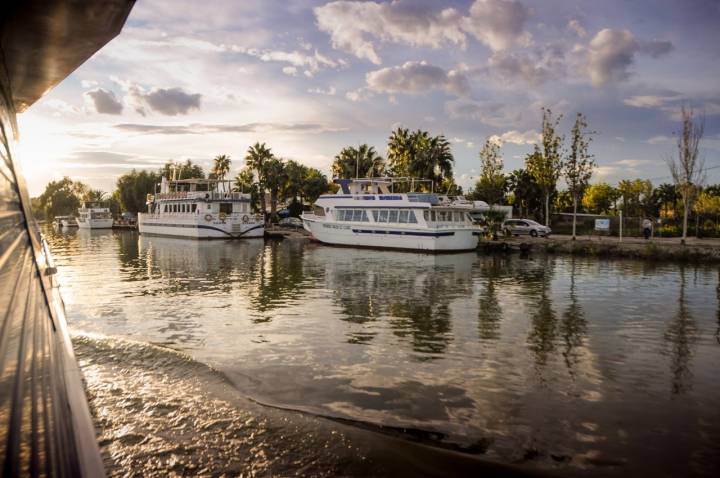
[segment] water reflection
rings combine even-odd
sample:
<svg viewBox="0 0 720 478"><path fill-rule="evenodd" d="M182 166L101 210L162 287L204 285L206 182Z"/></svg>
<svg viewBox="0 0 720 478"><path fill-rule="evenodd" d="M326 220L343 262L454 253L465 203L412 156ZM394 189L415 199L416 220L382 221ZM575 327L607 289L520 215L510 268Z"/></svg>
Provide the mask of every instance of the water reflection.
<svg viewBox="0 0 720 478"><path fill-rule="evenodd" d="M715 379L720 358L720 294L718 270L711 268L552 256L484 256L476 253L442 256L335 248L294 241L201 242L138 236L131 232L82 231L50 234L71 328L169 345L223 371L245 393L261 401L354 420L419 431L423 437L478 450L502 461L532 461L552 467L597 467L610 463L627 475L653 463L658 474L685 473L681 464L699 449L715 451L720 425L716 404L720 397L720 382Z"/></svg>
<svg viewBox="0 0 720 478"><path fill-rule="evenodd" d="M413 350L422 354L415 357L421 360L436 358L445 351L452 340L452 329L450 304L457 297L472 294L472 265L476 258L476 254L433 255L383 251L375 251L366 255L348 254L348 249L322 248L323 261L326 265L325 279L329 288L334 291L334 300L342 312L341 320L358 325L348 336L348 342L358 344L369 344L376 335L368 323L385 319L394 335L410 344Z"/></svg>
<svg viewBox="0 0 720 478"><path fill-rule="evenodd" d="M679 273L680 281L679 295L677 305L677 311L673 319L670 323L665 334L665 340L669 343L670 347L672 382L672 394L678 394L684 393L692 388L692 380L691 361L693 352L692 347L696 339L696 326L688 307L686 295L686 267L681 264Z"/></svg>
<svg viewBox="0 0 720 478"><path fill-rule="evenodd" d="M562 353L567 367L572 375L574 367L578 364L579 358L578 348L583 345L584 337L587 332L587 322L585 318L583 309L579 301L576 289L576 274L577 260L574 256L570 258L570 277L569 302L564 312L560 326L560 333L564 342L564 349Z"/></svg>

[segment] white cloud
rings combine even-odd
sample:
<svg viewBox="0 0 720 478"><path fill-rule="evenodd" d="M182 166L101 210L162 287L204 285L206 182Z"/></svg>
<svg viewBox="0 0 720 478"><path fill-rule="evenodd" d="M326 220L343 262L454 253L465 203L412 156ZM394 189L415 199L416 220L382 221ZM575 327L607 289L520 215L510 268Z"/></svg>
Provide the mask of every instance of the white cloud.
<svg viewBox="0 0 720 478"><path fill-rule="evenodd" d="M337 91L335 87L331 86L325 89L319 87L315 88L311 88L307 90L309 92L307 93L312 93L324 95L333 96L335 95Z"/></svg>
<svg viewBox="0 0 720 478"><path fill-rule="evenodd" d="M104 114L118 115L122 113L123 109L123 106L112 91L101 88L98 88L84 93L87 102L94 108L97 113Z"/></svg>
<svg viewBox="0 0 720 478"><path fill-rule="evenodd" d="M390 3L358 2L339 0L314 9L319 29L330 34L332 44L334 48L343 50L376 64L382 63L374 43L368 38L374 36L381 40L437 48L446 43L451 43L465 47L465 36L460 27L461 15L456 9L448 8L434 12L428 8L401 1L395 1Z"/></svg>
<svg viewBox="0 0 720 478"><path fill-rule="evenodd" d="M659 108L664 106L668 103L681 99L680 95L675 94L673 95L667 95L663 96L655 95L644 95L634 96L624 99L623 103L627 105L639 108Z"/></svg>
<svg viewBox="0 0 720 478"><path fill-rule="evenodd" d="M294 76L296 76L298 71L296 67L294 66L286 66L282 68L282 72L287 75Z"/></svg>
<svg viewBox="0 0 720 478"><path fill-rule="evenodd" d="M672 42L654 40L649 42L638 41L629 30L618 30L606 28L597 33L590 42L587 52L588 70L592 84L596 86L601 86L609 82L626 80L631 74L629 69L633 65L636 54L641 53L656 58L668 53L672 48Z"/></svg>
<svg viewBox="0 0 720 478"><path fill-rule="evenodd" d="M524 30L524 25L529 13L528 9L518 1L512 0L476 0L471 7L469 17L463 18L463 29L470 33L494 51L504 50L518 44L525 46L529 45L531 41L531 35Z"/></svg>
<svg viewBox="0 0 720 478"><path fill-rule="evenodd" d="M501 145L505 143L509 143L521 145L528 144L535 144L541 140L541 135L534 130L530 130L523 132L512 130L499 135L493 135L488 139Z"/></svg>
<svg viewBox="0 0 720 478"><path fill-rule="evenodd" d="M672 138L669 137L664 135L659 135L649 138L647 141L648 144L656 145L663 144L668 144L672 143Z"/></svg>
<svg viewBox="0 0 720 478"><path fill-rule="evenodd" d="M587 35L587 31L580 22L576 19L570 19L566 27L571 30L581 38L585 38Z"/></svg>
<svg viewBox="0 0 720 478"><path fill-rule="evenodd" d="M528 15L528 9L516 0L475 0L466 16L454 8L438 10L406 1L398 0L389 3L344 1L338 0L314 9L319 29L329 34L334 48L346 51L375 64L382 64L374 40L435 48L448 44L453 44L465 49L468 33L495 51L505 49L517 44L529 45L531 37L523 28Z"/></svg>
<svg viewBox="0 0 720 478"><path fill-rule="evenodd" d="M98 82L93 80L81 80L81 86L84 88L92 88L96 86L98 86Z"/></svg>
<svg viewBox="0 0 720 478"><path fill-rule="evenodd" d="M367 88L363 87L358 89L346 92L345 97L349 100L355 102L363 101L373 97L374 93Z"/></svg>
<svg viewBox="0 0 720 478"><path fill-rule="evenodd" d="M333 69L345 66L345 61L341 60L335 60L322 54L317 50L310 54L303 51L261 50L254 48L246 48L241 46L233 45L229 50L257 58L264 62L278 62L287 63L299 69L303 68L312 75L325 68L329 68Z"/></svg>
<svg viewBox="0 0 720 478"><path fill-rule="evenodd" d="M384 93L398 93L415 94L435 89L459 96L467 96L470 91L469 81L463 74L455 70L447 71L439 67L428 64L424 61L419 62L411 61L400 66L384 68L376 71L370 72L366 75L367 87L372 91Z"/></svg>

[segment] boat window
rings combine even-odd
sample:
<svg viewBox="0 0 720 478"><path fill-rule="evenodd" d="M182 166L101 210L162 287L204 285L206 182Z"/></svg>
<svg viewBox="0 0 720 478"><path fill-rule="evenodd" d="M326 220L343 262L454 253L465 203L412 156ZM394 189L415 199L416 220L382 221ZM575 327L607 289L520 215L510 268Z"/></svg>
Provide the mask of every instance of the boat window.
<svg viewBox="0 0 720 478"><path fill-rule="evenodd" d="M379 222L378 219L379 215L379 211L375 210L372 210L372 213L373 219L375 222Z"/></svg>
<svg viewBox="0 0 720 478"><path fill-rule="evenodd" d="M392 222L393 223L398 222L398 211L396 210L391 210L390 212L389 210L389 215L388 222Z"/></svg>
<svg viewBox="0 0 720 478"><path fill-rule="evenodd" d="M428 222L429 222L430 218L430 214L429 211L425 210L424 212L423 210L423 216L425 221Z"/></svg>
<svg viewBox="0 0 720 478"><path fill-rule="evenodd" d="M353 211L353 221L360 222L358 221L362 221L363 211L358 209L357 209Z"/></svg>
<svg viewBox="0 0 720 478"><path fill-rule="evenodd" d="M437 216L436 211L431 211L431 222L436 222L437 218Z"/></svg>
<svg viewBox="0 0 720 478"><path fill-rule="evenodd" d="M322 207L315 205L313 208L313 213L317 216L325 216L325 211Z"/></svg>
<svg viewBox="0 0 720 478"><path fill-rule="evenodd" d="M197 204L193 203L191 206L191 212L195 213L197 209Z"/></svg>
<svg viewBox="0 0 720 478"><path fill-rule="evenodd" d="M379 220L378 222L384 223L388 222L388 211L386 210L381 210L379 216Z"/></svg>
<svg viewBox="0 0 720 478"><path fill-rule="evenodd" d="M186 212L186 204L182 203L184 204L181 204L181 212L184 213Z"/></svg>
<svg viewBox="0 0 720 478"><path fill-rule="evenodd" d="M164 206L163 204L163 212L167 213L168 211L168 207L166 203Z"/></svg>
<svg viewBox="0 0 720 478"><path fill-rule="evenodd" d="M344 221L345 214L345 210L336 210L336 219L339 221Z"/></svg>
<svg viewBox="0 0 720 478"><path fill-rule="evenodd" d="M416 224L418 223L415 211L410 210L412 211L407 211L409 212L408 219L408 223Z"/></svg>
<svg viewBox="0 0 720 478"><path fill-rule="evenodd" d="M408 211L400 211L399 216L399 222L402 223L407 223L408 221Z"/></svg>
<svg viewBox="0 0 720 478"><path fill-rule="evenodd" d="M364 222L369 222L369 220L368 215L366 210L362 210L362 216L361 221Z"/></svg>
<svg viewBox="0 0 720 478"><path fill-rule="evenodd" d="M232 203L220 203L220 213L231 214L232 212Z"/></svg>

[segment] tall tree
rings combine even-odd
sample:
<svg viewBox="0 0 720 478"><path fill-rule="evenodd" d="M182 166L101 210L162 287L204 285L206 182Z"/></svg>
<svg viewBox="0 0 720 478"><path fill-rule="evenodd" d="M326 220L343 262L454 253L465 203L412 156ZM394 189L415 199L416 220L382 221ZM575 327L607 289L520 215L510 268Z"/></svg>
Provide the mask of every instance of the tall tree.
<svg viewBox="0 0 720 478"><path fill-rule="evenodd" d="M589 152L589 146L593 132L587 130L587 121L582 113L577 113L575 123L571 131L571 141L569 150L563 168L564 175L568 190L572 198L573 215L572 230L572 239L575 240L576 236L576 219L578 203L582 197L596 166L593 157Z"/></svg>
<svg viewBox="0 0 720 478"><path fill-rule="evenodd" d="M176 163L173 161L169 161L159 170L159 175L165 177L169 180L174 177L177 180L181 179L204 178L205 174L201 166L194 163L189 159L184 162Z"/></svg>
<svg viewBox="0 0 720 478"><path fill-rule="evenodd" d="M252 169L246 166L236 175L234 186L235 191L247 194L250 194L250 203L252 211L259 211L258 203L259 195L257 183L254 180L254 174Z"/></svg>
<svg viewBox="0 0 720 478"><path fill-rule="evenodd" d="M257 179L257 184L261 212L265 217L266 211L265 192L267 188L267 181L265 163L275 158L270 148L266 147L265 143L256 142L255 144L248 148L245 158L247 167L253 172Z"/></svg>
<svg viewBox="0 0 720 478"><path fill-rule="evenodd" d="M550 226L550 198L555 191L557 182L561 174L562 168L562 146L564 139L557 131L562 115L554 119L550 109L542 107L542 147L536 145L533 153L526 157L526 168L543 190L545 225Z"/></svg>
<svg viewBox="0 0 720 478"><path fill-rule="evenodd" d="M622 201L622 208L623 214L627 217L638 217L643 215L647 212L645 206L653 191L652 183L649 180L636 179L632 180L619 180L618 187L619 196Z"/></svg>
<svg viewBox="0 0 720 478"><path fill-rule="evenodd" d="M137 213L146 209L147 195L155 192L156 185L160 179L155 172L149 172L144 170L140 171L133 170L119 177L116 183L116 189L115 194L122 210L133 213Z"/></svg>
<svg viewBox="0 0 720 478"><path fill-rule="evenodd" d="M80 205L81 200L81 196L87 188L85 185L79 182L73 182L69 177L65 176L61 180L49 182L44 191L37 199L37 206L44 211L45 215L49 220L56 216L75 214Z"/></svg>
<svg viewBox="0 0 720 478"><path fill-rule="evenodd" d="M408 177L422 179L431 179L437 190L442 193L454 188L453 172L454 160L451 150L449 141L442 135L434 137L425 131L417 130L411 133L407 129L399 128L391 133L388 142L388 164L391 175L398 177Z"/></svg>
<svg viewBox="0 0 720 478"><path fill-rule="evenodd" d="M670 217L671 213L674 215L677 207L678 195L677 189L674 184L664 183L658 186L655 191L658 196L660 204L660 215L666 217Z"/></svg>
<svg viewBox="0 0 720 478"><path fill-rule="evenodd" d="M264 171L265 185L270 195L270 203L271 208L270 213L270 217L271 221L277 221L277 205L280 193L287 180L285 169L285 165L282 159L274 157L264 162L263 169Z"/></svg>
<svg viewBox="0 0 720 478"><path fill-rule="evenodd" d="M311 203L314 203L320 195L328 192L330 185L326 176L317 169L313 168L307 168L306 175L303 182L302 193L306 200Z"/></svg>
<svg viewBox="0 0 720 478"><path fill-rule="evenodd" d="M537 183L532 175L524 169L518 169L508 175L508 187L512 194L513 204L518 210L519 216L524 217L533 216L537 218L540 216L543 207L542 196L543 190Z"/></svg>
<svg viewBox="0 0 720 478"><path fill-rule="evenodd" d="M231 160L228 155L223 154L216 156L213 160L213 166L211 171L215 178L219 180L223 180L230 170Z"/></svg>
<svg viewBox="0 0 720 478"><path fill-rule="evenodd" d="M338 178L347 179L358 177L377 177L384 176L385 172L385 164L383 158L375 151L374 147L362 144L356 148L351 146L343 148L335 157L332 166L332 170L333 176Z"/></svg>
<svg viewBox="0 0 720 478"><path fill-rule="evenodd" d="M699 157L699 148L704 132L704 116L695 119L693 109L683 105L681 109L681 116L682 126L677 138L677 157L669 157L667 161L670 171L683 203L683 219L682 242L684 245L687 235L687 228L688 216L694 198L705 177L703 159Z"/></svg>
<svg viewBox="0 0 720 478"><path fill-rule="evenodd" d="M598 183L588 186L585 190L582 200L582 204L587 211L597 214L609 214L614 207L615 203L619 197L619 191L606 183Z"/></svg>
<svg viewBox="0 0 720 478"><path fill-rule="evenodd" d="M507 179L503 171L503 160L500 154L500 146L498 142L487 139L479 154L481 164L480 169L480 177L476 183L473 196L478 199L486 201L490 205L503 203L507 186Z"/></svg>

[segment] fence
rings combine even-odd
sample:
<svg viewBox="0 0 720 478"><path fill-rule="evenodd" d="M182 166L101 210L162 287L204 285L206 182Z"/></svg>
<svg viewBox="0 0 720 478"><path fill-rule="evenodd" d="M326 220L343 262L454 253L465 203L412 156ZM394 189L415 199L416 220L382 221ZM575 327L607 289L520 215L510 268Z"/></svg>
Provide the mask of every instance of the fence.
<svg viewBox="0 0 720 478"><path fill-rule="evenodd" d="M576 235L611 236L619 236L620 226L620 216L607 215L577 214ZM717 217L709 218L698 216L692 216L688 221L688 236L707 237L720 237L720 222ZM682 217L677 218L647 218L653 220L653 237L680 237L682 233ZM551 217L551 227L554 234L572 234L572 213L553 213ZM645 217L623 217L623 224L622 229L624 237L639 237L643 236L642 223ZM595 219L610 219L610 229L606 232L595 231Z"/></svg>

